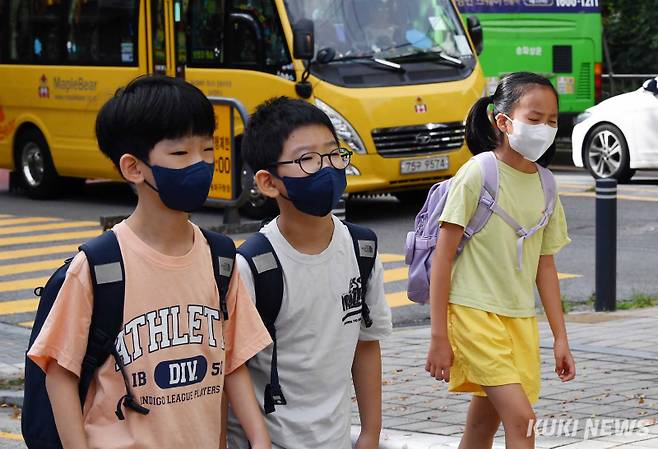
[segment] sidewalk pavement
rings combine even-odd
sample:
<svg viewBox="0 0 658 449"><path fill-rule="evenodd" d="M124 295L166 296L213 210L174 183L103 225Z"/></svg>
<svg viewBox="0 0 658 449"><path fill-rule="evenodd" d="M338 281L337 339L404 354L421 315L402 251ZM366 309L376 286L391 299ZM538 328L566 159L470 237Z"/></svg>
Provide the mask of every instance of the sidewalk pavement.
<svg viewBox="0 0 658 449"><path fill-rule="evenodd" d="M567 323L572 350L577 363L577 379L568 383L561 383L554 373L551 332L545 320L540 321L542 364L542 393L535 409L538 419L557 419L567 423L566 432L556 432L564 426L539 426L546 435L537 437L537 448L602 449L615 448L658 449L658 308L610 313L572 313L567 315ZM424 370L430 330L425 326L396 329L391 337L382 343L384 381L383 390L383 418L382 449L428 449L457 448L464 426L470 394L448 394L446 385L433 380ZM0 334L5 335L0 359L1 377L20 375L24 348L30 333L1 324ZM495 449L505 448L502 427L495 440ZM352 436L358 436L358 414L354 405ZM615 434L615 426L628 426L636 431ZM0 428L0 447L4 447L1 432L13 432L8 428ZM12 427L15 435L19 430L17 425Z"/></svg>
<svg viewBox="0 0 658 449"><path fill-rule="evenodd" d="M599 449L614 448L658 448L658 308L610 313L574 313L566 315L571 347L577 365L577 378L564 384L555 375L551 331L545 319L540 320L542 367L542 389L539 402L535 406L536 418L561 420L570 427L548 424L538 426L546 435L537 437L537 447L542 448ZM426 326L396 330L392 336L382 344L384 371L383 402L383 434L381 448L391 449L396 448L420 449L456 448L463 431L470 394L448 394L446 384L435 381L424 370L430 329ZM646 426L624 435L615 434L615 426ZM502 427L495 440L496 447L505 448ZM358 426L358 412L353 411L353 423ZM358 435L358 427L352 432Z"/></svg>

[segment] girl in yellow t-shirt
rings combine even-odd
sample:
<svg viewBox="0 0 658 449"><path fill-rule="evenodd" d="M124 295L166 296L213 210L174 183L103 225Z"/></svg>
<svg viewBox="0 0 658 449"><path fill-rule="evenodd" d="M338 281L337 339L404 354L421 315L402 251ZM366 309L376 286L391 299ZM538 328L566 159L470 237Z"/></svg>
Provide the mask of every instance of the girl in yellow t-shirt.
<svg viewBox="0 0 658 449"><path fill-rule="evenodd" d="M517 263L517 234L498 214L493 214L483 229L472 237L458 258L456 252L468 223L478 203L482 181L478 164L471 161L462 167L453 180L441 219L441 227L432 266L430 285L432 336L425 369L436 379L448 381L450 392L473 392L460 449L491 448L494 436L502 420L508 448L534 448L533 421L535 417L532 406L538 399L540 384L539 338L535 310L534 286L538 289L554 338L555 372L564 383L575 378L575 364L570 351L562 312L560 291L554 255L569 242L564 211L558 197L552 216L547 225L523 243L522 264ZM557 130L558 96L550 81L537 74L522 72L503 77L493 96L480 99L470 111L466 125L466 140L473 154L492 150L497 159L499 174L498 205L527 230L537 224L544 211L544 195L535 161L539 160L553 142ZM489 115L489 105L493 105L493 114Z"/></svg>

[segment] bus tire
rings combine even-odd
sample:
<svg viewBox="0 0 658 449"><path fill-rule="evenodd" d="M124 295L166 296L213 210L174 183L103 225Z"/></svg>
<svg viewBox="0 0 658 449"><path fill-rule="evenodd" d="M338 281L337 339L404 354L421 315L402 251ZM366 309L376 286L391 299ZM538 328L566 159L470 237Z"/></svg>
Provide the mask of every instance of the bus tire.
<svg viewBox="0 0 658 449"><path fill-rule="evenodd" d="M21 133L16 142L15 151L15 167L21 187L30 198L52 198L59 195L64 184L63 179L58 175L53 163L47 142L41 133L36 129L28 129Z"/></svg>
<svg viewBox="0 0 658 449"><path fill-rule="evenodd" d="M410 190L395 192L393 194L398 200L398 201L404 205L408 205L414 207L421 207L427 198L428 190L427 188L424 189L414 190Z"/></svg>
<svg viewBox="0 0 658 449"><path fill-rule="evenodd" d="M585 166L592 176L597 179L606 178L613 178L622 183L628 182L636 172L630 168L630 155L625 137L619 128L611 124L602 124L595 127L590 133L585 142L583 150L583 161Z"/></svg>
<svg viewBox="0 0 658 449"><path fill-rule="evenodd" d="M253 181L253 172L243 165L241 169L242 185L246 188L250 189L247 201L240 209L241 214L248 218L258 220L264 220L270 218L274 218L278 213L278 207L274 199L266 197L259 192L257 187Z"/></svg>

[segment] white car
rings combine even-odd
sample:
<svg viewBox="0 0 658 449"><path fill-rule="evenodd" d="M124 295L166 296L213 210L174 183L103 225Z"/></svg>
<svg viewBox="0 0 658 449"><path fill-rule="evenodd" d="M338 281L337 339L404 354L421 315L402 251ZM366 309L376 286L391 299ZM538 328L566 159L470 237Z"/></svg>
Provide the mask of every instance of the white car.
<svg viewBox="0 0 658 449"><path fill-rule="evenodd" d="M588 109L577 117L572 134L572 157L576 167L586 167L595 178L614 178L621 182L629 181L637 170L658 168L658 78L647 80L642 87L635 91L610 98Z"/></svg>

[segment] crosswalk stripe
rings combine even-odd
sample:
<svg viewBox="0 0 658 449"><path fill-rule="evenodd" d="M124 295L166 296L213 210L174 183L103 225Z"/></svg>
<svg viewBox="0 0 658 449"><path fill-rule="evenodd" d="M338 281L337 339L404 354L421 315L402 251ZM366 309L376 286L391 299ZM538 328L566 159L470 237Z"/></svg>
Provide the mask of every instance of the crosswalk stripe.
<svg viewBox="0 0 658 449"><path fill-rule="evenodd" d="M70 228L95 227L99 227L99 223L94 221L75 221L71 222L64 222L27 226L0 227L0 235L17 234L22 234L34 232L64 229Z"/></svg>
<svg viewBox="0 0 658 449"><path fill-rule="evenodd" d="M12 215L2 214L0 214L0 218L7 218L12 217Z"/></svg>
<svg viewBox="0 0 658 449"><path fill-rule="evenodd" d="M0 438L5 439L19 441L23 441L23 439L22 435L18 434L11 433L5 432L0 432Z"/></svg>
<svg viewBox="0 0 658 449"><path fill-rule="evenodd" d="M54 270L64 263L61 259L51 259L53 260L48 260L18 264L0 265L0 276L5 276L9 275L50 270Z"/></svg>
<svg viewBox="0 0 658 449"><path fill-rule="evenodd" d="M45 243L54 241L73 240L85 240L98 235L102 232L99 230L93 230L89 231L72 232L60 233L46 234L16 237L10 237L0 238L0 246L36 243Z"/></svg>
<svg viewBox="0 0 658 449"><path fill-rule="evenodd" d="M44 286L47 281L50 277L40 277L38 278L33 278L17 280L6 281L0 282L0 292L6 292L24 290L33 290L37 287Z"/></svg>
<svg viewBox="0 0 658 449"><path fill-rule="evenodd" d="M384 270L384 283L399 281L408 279L408 267L404 267L396 268L392 269Z"/></svg>
<svg viewBox="0 0 658 449"><path fill-rule="evenodd" d="M40 223L60 221L60 219L52 217L25 217L21 218L16 218L0 219L0 226L5 226L27 224Z"/></svg>
<svg viewBox="0 0 658 449"><path fill-rule="evenodd" d="M381 262L384 263L399 262L403 262L405 259L404 255L392 254L384 253L379 255Z"/></svg>
<svg viewBox="0 0 658 449"><path fill-rule="evenodd" d="M32 248L8 251L0 251L0 260L9 260L37 256L41 256L55 254L72 254L78 251L78 244L71 244L69 245L65 245L44 247Z"/></svg>
<svg viewBox="0 0 658 449"><path fill-rule="evenodd" d="M37 310L39 299L35 298L36 299L28 299L16 300L0 302L0 315L5 315L21 313L34 312Z"/></svg>
<svg viewBox="0 0 658 449"><path fill-rule="evenodd" d="M399 292L389 293L385 295L388 305L392 308L415 304L409 300L407 296L407 293L403 291L404 292Z"/></svg>
<svg viewBox="0 0 658 449"><path fill-rule="evenodd" d="M574 279L582 277L583 276L578 274L562 273L558 273L558 278L559 280L563 280Z"/></svg>

